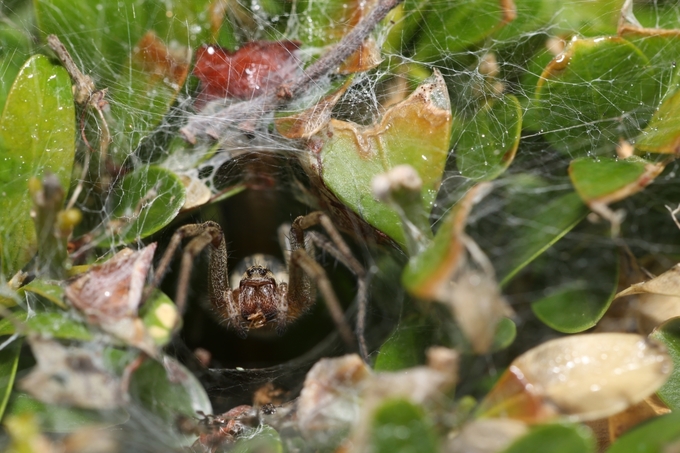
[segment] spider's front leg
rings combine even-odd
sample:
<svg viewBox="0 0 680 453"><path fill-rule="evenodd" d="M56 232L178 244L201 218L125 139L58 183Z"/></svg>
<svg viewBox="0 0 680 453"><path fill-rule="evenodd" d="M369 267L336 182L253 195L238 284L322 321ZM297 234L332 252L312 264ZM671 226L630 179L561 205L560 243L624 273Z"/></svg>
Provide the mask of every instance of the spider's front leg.
<svg viewBox="0 0 680 453"><path fill-rule="evenodd" d="M248 333L241 319L240 311L234 300L233 294L228 282L227 254L226 243L221 227L216 222L207 221L201 224L194 224L186 225L178 229L173 236L159 264L153 283L153 288L158 285L169 265L176 250L185 238L191 238L183 252L176 298L176 304L180 313L184 312L189 284L189 279L195 258L206 246L211 245L208 284L210 301L214 309L220 317L228 322L230 326L244 339Z"/></svg>
<svg viewBox="0 0 680 453"><path fill-rule="evenodd" d="M343 311L326 273L319 263L305 250L305 237L309 238L313 243L327 251L354 273L358 280L358 287L359 315L357 331L360 351L365 360L367 360L367 351L363 335L363 330L366 300L366 292L365 271L359 262L353 257L349 248L333 225L329 217L320 211L316 211L305 216L298 217L291 226L290 237L291 252L289 262L288 309L288 318L292 320L314 304L314 292L312 288L312 280L315 282L344 341L349 345L354 346L356 342L351 330L344 316ZM316 225L322 226L332 241L317 233L305 231Z"/></svg>

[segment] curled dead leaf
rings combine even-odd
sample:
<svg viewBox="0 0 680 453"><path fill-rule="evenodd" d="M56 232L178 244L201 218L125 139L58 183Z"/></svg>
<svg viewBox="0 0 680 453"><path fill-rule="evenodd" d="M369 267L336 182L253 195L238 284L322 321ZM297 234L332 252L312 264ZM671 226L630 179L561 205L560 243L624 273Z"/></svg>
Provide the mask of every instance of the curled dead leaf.
<svg viewBox="0 0 680 453"><path fill-rule="evenodd" d="M138 309L142 301L143 290L157 244L153 243L139 251L123 249L106 262L100 265L93 266L86 272L74 278L66 287L64 293L73 306L85 314L89 322L100 327L105 331L152 356L156 356L156 345L138 315Z"/></svg>
<svg viewBox="0 0 680 453"><path fill-rule="evenodd" d="M672 361L661 344L639 335L623 333L602 333L577 335L551 340L528 351L513 361L511 365L481 404L480 413L484 416L503 416L533 423L564 417L577 421L592 420L609 416L622 411L654 393L667 379L672 368Z"/></svg>
<svg viewBox="0 0 680 453"><path fill-rule="evenodd" d="M632 285L625 290L618 293L615 298L636 294L647 293L671 296L680 296L680 263L662 274L650 280Z"/></svg>
<svg viewBox="0 0 680 453"><path fill-rule="evenodd" d="M360 357L355 354L332 359L323 359L315 364L307 375L298 403L297 412L298 428L307 439L326 444L331 439L352 429L352 441L354 445L366 445L369 434L370 421L374 411L384 400L392 398L404 398L415 404L428 404L439 401L443 393L448 391L457 383L459 356L456 351L441 347L434 347L427 351L428 364L401 371L372 374Z"/></svg>

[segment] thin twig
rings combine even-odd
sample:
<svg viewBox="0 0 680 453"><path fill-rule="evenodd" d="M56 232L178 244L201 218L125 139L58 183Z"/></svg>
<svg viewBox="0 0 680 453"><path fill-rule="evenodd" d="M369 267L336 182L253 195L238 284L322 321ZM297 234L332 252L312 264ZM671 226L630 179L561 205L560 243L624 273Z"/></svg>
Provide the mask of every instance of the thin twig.
<svg viewBox="0 0 680 453"><path fill-rule="evenodd" d="M96 113L101 121L100 152L99 162L104 162L106 158L111 137L107 122L104 115L103 110L107 104L105 97L108 89L97 90L91 77L82 73L75 63L71 55L57 36L52 34L47 37L48 44L62 63L74 83L73 89L75 102L85 108L90 106ZM83 184L89 169L90 157L88 153L84 161L80 179L67 205L67 209L73 208L83 188ZM80 123L81 137L91 152L96 152L90 145L85 134L85 110L83 110Z"/></svg>
<svg viewBox="0 0 680 453"><path fill-rule="evenodd" d="M74 91L74 96L76 103L83 105L88 102L91 96L95 91L95 85L91 77L83 74L77 66L66 48L61 42L57 36L52 34L47 37L48 44L60 60L75 84Z"/></svg>
<svg viewBox="0 0 680 453"><path fill-rule="evenodd" d="M205 138L222 139L229 127L234 125L243 130L252 130L255 123L259 118L268 113L281 108L307 91L319 80L338 68L345 60L357 50L382 19L403 0L380 0L374 9L366 16L333 48L304 71L289 84L283 84L276 89L269 93L251 100L232 104L213 114L207 115L195 115L180 132L188 142L195 144L198 138Z"/></svg>

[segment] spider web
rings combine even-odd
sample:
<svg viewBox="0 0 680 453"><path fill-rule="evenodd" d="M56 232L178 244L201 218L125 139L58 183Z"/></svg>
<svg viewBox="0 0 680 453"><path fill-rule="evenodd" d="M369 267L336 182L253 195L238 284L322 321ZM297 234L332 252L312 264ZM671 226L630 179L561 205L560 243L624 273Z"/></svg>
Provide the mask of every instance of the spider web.
<svg viewBox="0 0 680 453"><path fill-rule="evenodd" d="M408 2L402 16L391 16L392 24L381 24L373 35L382 51L383 65L354 75L350 87L333 110L333 117L368 125L380 120L390 99L400 99L432 70L439 70L445 78L454 110L464 130L482 137L488 130L474 120L484 102L503 107L514 95L523 109L524 121L516 157L508 169L493 180L494 190L470 215L467 230L494 264L502 268L518 251L504 234L524 228L540 231L554 227L520 208L523 204L540 203L573 191L567 168L576 157L615 158L620 137L633 141L645 127L676 74L666 58L649 58L649 84L658 87L657 96L616 116L593 120L574 106L587 105L588 100L546 97L537 103L535 89L546 65L569 45L570 39L614 35L622 1L598 2L599 10L582 1L563 2L561 8L541 7L535 15L539 2L517 2L517 20L469 44L436 39L447 26L444 22L452 1ZM180 214L173 225L211 219L223 224L230 250L230 269L252 252L281 256L276 227L320 206L299 186L311 183L296 162L308 150L299 142L282 138L274 130L272 112L256 112L257 126L246 134L236 128L221 150L205 143L190 147L178 133L196 113L197 80L189 77L167 109L149 116L149 107L160 102L157 95L134 90L129 81L140 71L127 58L112 62L94 41L87 53L72 49L73 59L84 73L93 75L98 89L109 89L107 119L114 140L108 151L114 170L95 156L90 160L84 185L75 205L86 216L80 232L108 238L86 244L78 252L92 261L114 251L123 243L140 245L153 239L166 244L174 228L161 230L142 239L129 241L123 232L110 233L121 217L132 223L154 204L161 209L173 193L162 184L181 174L205 185L212 197L224 196L225 200ZM623 242L646 269L656 274L676 263L680 250L680 234L664 206L680 203L676 186L677 163L672 162L648 189L615 205L626 213L618 243L611 239L609 222L591 215L502 288L517 313L518 326L533 329L530 338L521 337L509 351L473 364L462 378L461 394L482 391L473 381L478 375L493 376L518 352L555 333L536 320L530 304L574 281L590 280L598 291L611 289L611 264L618 261L616 245ZM227 370L209 373L209 391L221 408L245 401L250 390L266 380L277 379L294 389L306 368L321 356L342 354L325 308L320 302L297 326L291 326L281 349L270 338L242 340L220 328L204 310L206 263L199 259L193 272L190 304L201 308L188 312L182 339L192 347L219 344L210 351ZM300 40L300 59L307 65L328 51L322 44L328 28L315 25L320 18L332 23L341 8L355 8L354 3L311 2L251 2L227 2L226 20L234 30L218 35L218 43L226 47L257 40ZM375 349L412 314L409 298L398 283L404 255L359 234L352 237L352 247L371 274L368 341ZM454 140L430 220L434 230L470 185L469 175L484 171L496 159L480 139L480 157L462 172L456 159L462 143ZM123 53L133 53L140 37L123 24L135 22L135 11L143 2L121 2L118 11L126 20L87 22L71 23L57 34L65 44L79 43L79 35L94 32L114 36ZM193 52L200 46L201 29L176 18L155 32L172 53ZM672 2L651 1L635 4L635 15L644 27L680 28L680 6ZM102 119L89 111L79 124L87 140L78 140L79 165L73 171L74 187L81 179L86 155L96 149L103 130ZM138 203L129 205L120 191L122 179L131 173L151 173L152 166L166 170L144 193L141 212ZM329 257L321 257L352 319L356 314L353 277ZM461 11L460 28L472 21L481 24L497 19L497 7L485 18L482 2L454 2ZM338 81L329 75L315 81L293 107L310 107ZM27 33L33 33L28 6L20 2L4 5L5 17ZM616 80L605 76L574 83L594 98ZM531 113L555 110L568 127L542 120ZM613 105L635 101L634 88L610 100ZM265 366L272 367L238 376L233 367ZM216 102L197 114L208 118L225 106ZM491 108L487 121L501 129L506 124ZM170 272L163 289L172 295L177 274ZM185 344L176 344L177 356L191 355ZM413 27L411 34L395 35L399 27ZM157 7L172 12L173 2L158 3ZM613 78L626 60L610 66ZM191 327L206 324L205 332L191 332ZM564 90L564 96L580 96L579 90ZM420 332L430 326L417 324L408 328ZM103 190L91 181L104 181L109 189ZM52 5L51 13L58 17L61 12ZM229 189L240 190L248 188L232 197ZM130 121L122 128L114 121ZM421 310L437 313L437 308L429 307ZM174 89L169 79L164 89ZM143 230L146 220L134 227ZM476 13L463 14L467 7Z"/></svg>

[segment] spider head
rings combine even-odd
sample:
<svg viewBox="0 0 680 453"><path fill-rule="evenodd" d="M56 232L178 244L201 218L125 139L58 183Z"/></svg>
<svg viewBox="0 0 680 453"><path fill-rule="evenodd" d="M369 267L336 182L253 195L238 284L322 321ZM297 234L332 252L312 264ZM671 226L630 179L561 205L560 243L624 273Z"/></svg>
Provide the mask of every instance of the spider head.
<svg viewBox="0 0 680 453"><path fill-rule="evenodd" d="M278 304L279 300L277 288L277 283L273 273L267 267L260 265L252 265L246 270L241 279L239 285L238 303L241 311L242 319L248 323L249 329L258 329L264 327L267 323L276 319L278 312Z"/></svg>

